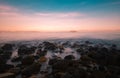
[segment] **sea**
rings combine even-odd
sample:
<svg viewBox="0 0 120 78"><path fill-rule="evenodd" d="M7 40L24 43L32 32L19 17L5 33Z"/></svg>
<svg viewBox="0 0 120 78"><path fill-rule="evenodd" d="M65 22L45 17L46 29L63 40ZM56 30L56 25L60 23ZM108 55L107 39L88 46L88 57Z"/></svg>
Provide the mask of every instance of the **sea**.
<svg viewBox="0 0 120 78"><path fill-rule="evenodd" d="M102 42L106 43L115 44L119 46L120 48L120 32L0 32L0 44L11 42L17 42L28 41L32 42L30 41L41 41L56 40L70 40L68 41L73 40L84 40L82 41L89 40L87 41L91 40L95 42L95 41L98 42L102 41Z"/></svg>
<svg viewBox="0 0 120 78"><path fill-rule="evenodd" d="M38 40L43 40L58 39L79 39L77 38L82 39L98 39L113 40L119 40L120 38L120 32L0 32L0 43L14 41L23 41Z"/></svg>

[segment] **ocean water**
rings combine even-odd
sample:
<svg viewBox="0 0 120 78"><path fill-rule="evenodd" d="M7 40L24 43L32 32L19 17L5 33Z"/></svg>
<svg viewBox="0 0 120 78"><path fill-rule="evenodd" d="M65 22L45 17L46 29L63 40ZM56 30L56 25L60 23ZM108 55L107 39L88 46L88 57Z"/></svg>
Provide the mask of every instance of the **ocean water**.
<svg viewBox="0 0 120 78"><path fill-rule="evenodd" d="M81 39L85 38L88 39L86 38L100 39L113 40L117 40L115 39L120 40L120 32L0 32L0 43L8 42L13 41L23 41L38 40L42 40L57 39L75 39L80 38L78 39L82 38Z"/></svg>

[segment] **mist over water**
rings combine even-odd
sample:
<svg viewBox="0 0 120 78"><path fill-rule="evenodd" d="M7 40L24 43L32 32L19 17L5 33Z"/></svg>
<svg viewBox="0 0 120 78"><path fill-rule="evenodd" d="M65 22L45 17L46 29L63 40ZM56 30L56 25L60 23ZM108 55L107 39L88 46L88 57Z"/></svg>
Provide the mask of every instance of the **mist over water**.
<svg viewBox="0 0 120 78"><path fill-rule="evenodd" d="M101 39L112 40L116 39L120 39L120 33L116 32L0 32L0 43L3 42L16 41L20 41L27 40L25 41L30 40L44 40L48 39L46 40L53 39L73 39L82 38L86 38Z"/></svg>

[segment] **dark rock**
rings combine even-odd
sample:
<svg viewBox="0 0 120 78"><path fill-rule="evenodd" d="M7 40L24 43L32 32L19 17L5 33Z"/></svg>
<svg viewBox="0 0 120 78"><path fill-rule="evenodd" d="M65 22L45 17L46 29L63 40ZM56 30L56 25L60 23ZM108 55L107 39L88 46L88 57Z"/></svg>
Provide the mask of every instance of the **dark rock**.
<svg viewBox="0 0 120 78"><path fill-rule="evenodd" d="M18 55L31 54L35 52L36 47L33 46L29 48L27 46L23 45L21 45L18 50Z"/></svg>
<svg viewBox="0 0 120 78"><path fill-rule="evenodd" d="M3 54L4 52L0 47L0 54Z"/></svg>
<svg viewBox="0 0 120 78"><path fill-rule="evenodd" d="M20 57L15 57L10 60L13 62L18 62L22 60L22 57L18 56Z"/></svg>
<svg viewBox="0 0 120 78"><path fill-rule="evenodd" d="M12 68L7 72L14 73L16 75L20 74L21 73L21 69L18 67L14 67L16 68Z"/></svg>
<svg viewBox="0 0 120 78"><path fill-rule="evenodd" d="M41 56L45 56L47 52L47 50L43 50L43 52L40 48L37 52L37 55L41 57Z"/></svg>
<svg viewBox="0 0 120 78"><path fill-rule="evenodd" d="M76 58L72 55L68 55L67 57L66 55L64 59L67 60L72 60Z"/></svg>
<svg viewBox="0 0 120 78"><path fill-rule="evenodd" d="M47 58L43 56L39 58L38 62L41 63L48 61L47 60Z"/></svg>
<svg viewBox="0 0 120 78"><path fill-rule="evenodd" d="M0 73L2 73L12 68L14 68L14 66L12 65L4 64L0 64Z"/></svg>
<svg viewBox="0 0 120 78"><path fill-rule="evenodd" d="M58 62L59 60L56 58L52 59L50 59L48 64L51 65L52 65Z"/></svg>
<svg viewBox="0 0 120 78"><path fill-rule="evenodd" d="M35 55L34 58L36 60L37 60L41 57L39 55Z"/></svg>
<svg viewBox="0 0 120 78"><path fill-rule="evenodd" d="M43 42L45 49L46 50L52 50L52 51L57 49L57 46L53 43L47 42Z"/></svg>
<svg viewBox="0 0 120 78"><path fill-rule="evenodd" d="M4 74L0 74L0 78L15 78L15 74L13 73L2 73Z"/></svg>
<svg viewBox="0 0 120 78"><path fill-rule="evenodd" d="M63 72L68 71L66 70L70 67L77 68L79 65L78 61L72 60L60 60L58 61L52 65L53 71L54 72L58 71L57 72L59 71L60 73L62 71Z"/></svg>
<svg viewBox="0 0 120 78"><path fill-rule="evenodd" d="M22 70L22 76L28 77L31 76L31 75L39 72L41 65L38 63L33 63L33 64L27 67Z"/></svg>
<svg viewBox="0 0 120 78"><path fill-rule="evenodd" d="M35 59L34 60L34 56L26 56L26 57L22 59L22 65L29 65L33 64Z"/></svg>
<svg viewBox="0 0 120 78"><path fill-rule="evenodd" d="M2 49L6 51L10 51L13 50L13 44L6 44L0 48L2 48Z"/></svg>
<svg viewBox="0 0 120 78"><path fill-rule="evenodd" d="M6 59L4 59L4 58L1 54L0 56L0 64L5 64L6 63Z"/></svg>

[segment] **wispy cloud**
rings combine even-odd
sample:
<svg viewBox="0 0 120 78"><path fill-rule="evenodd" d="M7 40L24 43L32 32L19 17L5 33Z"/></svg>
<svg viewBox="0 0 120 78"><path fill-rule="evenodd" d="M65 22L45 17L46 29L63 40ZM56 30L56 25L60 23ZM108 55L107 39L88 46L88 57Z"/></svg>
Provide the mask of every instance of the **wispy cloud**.
<svg viewBox="0 0 120 78"><path fill-rule="evenodd" d="M87 15L81 13L75 12L68 12L66 13L35 13L35 15L43 17L51 17L64 18L70 18L68 17L72 18L77 17L82 17Z"/></svg>
<svg viewBox="0 0 120 78"><path fill-rule="evenodd" d="M15 10L13 11L18 10L16 8L11 6L5 5L0 5L0 11L12 11Z"/></svg>
<svg viewBox="0 0 120 78"><path fill-rule="evenodd" d="M0 17L9 16L15 16L19 14L21 13L16 12L19 10L17 8L7 5L0 5Z"/></svg>
<svg viewBox="0 0 120 78"><path fill-rule="evenodd" d="M114 5L120 5L120 1L116 2L112 2L109 4Z"/></svg>

